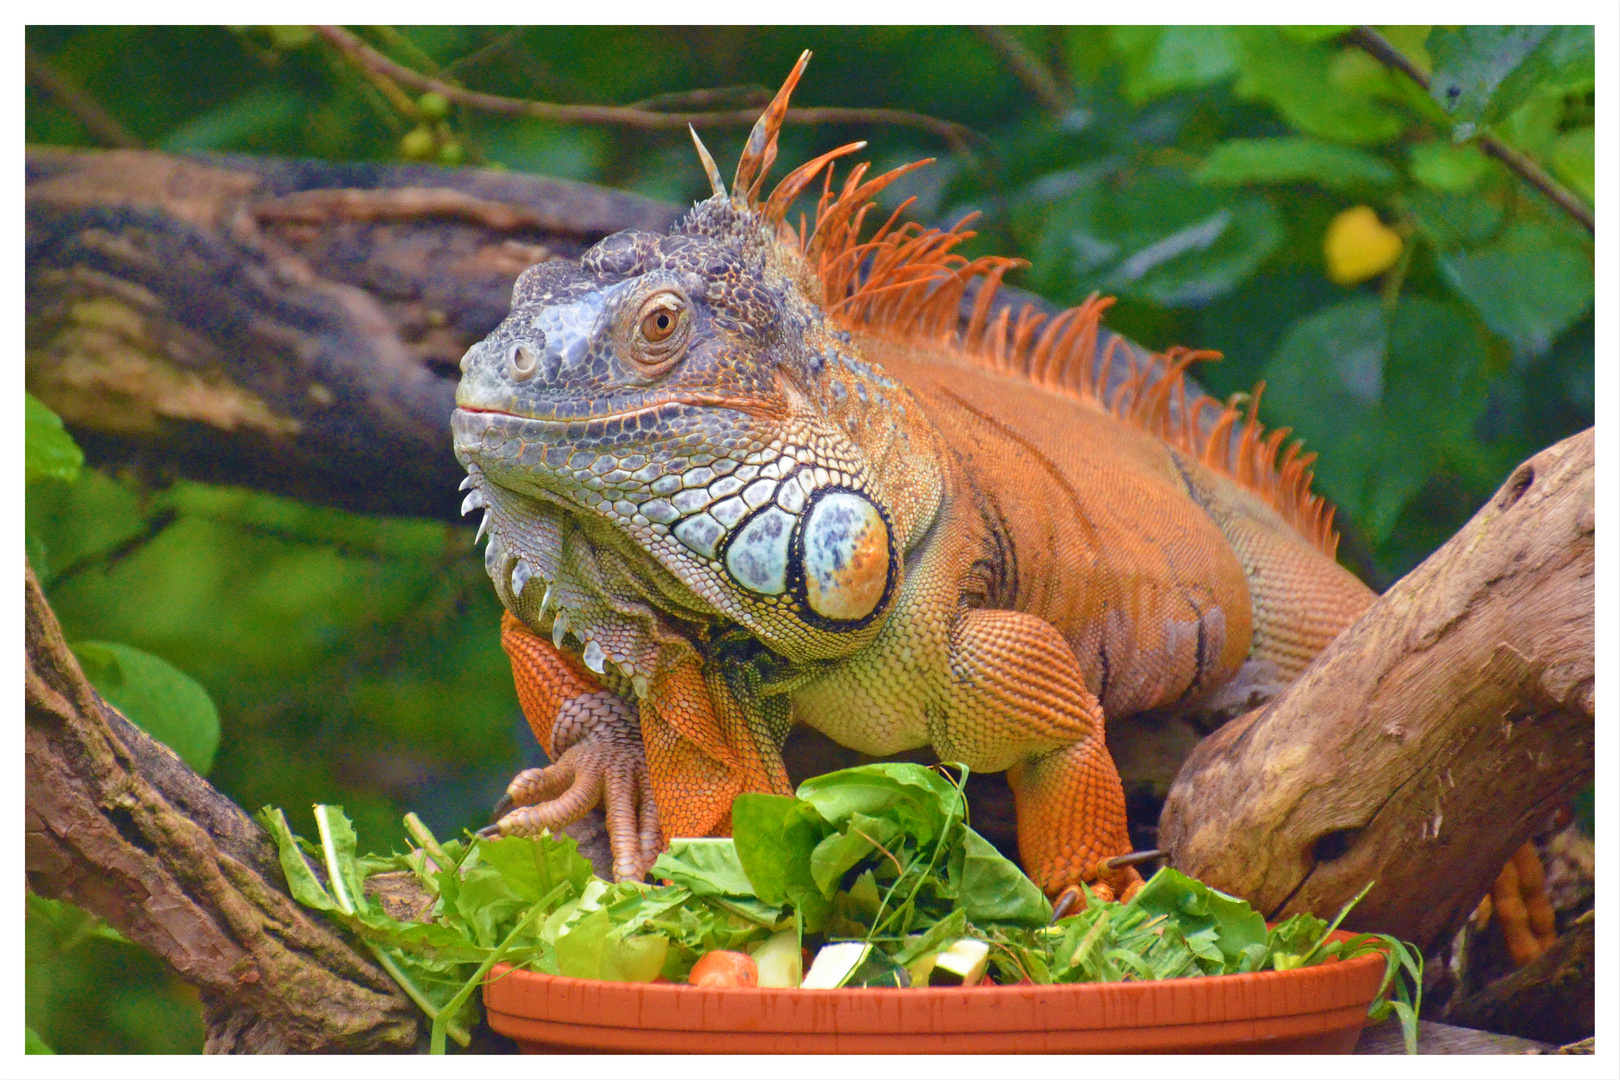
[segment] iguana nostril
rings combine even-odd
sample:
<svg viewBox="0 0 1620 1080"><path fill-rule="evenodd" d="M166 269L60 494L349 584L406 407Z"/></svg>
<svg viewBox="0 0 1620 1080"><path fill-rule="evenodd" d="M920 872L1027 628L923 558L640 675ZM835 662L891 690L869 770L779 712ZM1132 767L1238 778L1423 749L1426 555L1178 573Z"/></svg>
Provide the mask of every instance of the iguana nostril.
<svg viewBox="0 0 1620 1080"><path fill-rule="evenodd" d="M509 376L516 381L526 380L533 376L538 366L538 360L533 350L524 344L519 343L511 346L508 355L507 368Z"/></svg>

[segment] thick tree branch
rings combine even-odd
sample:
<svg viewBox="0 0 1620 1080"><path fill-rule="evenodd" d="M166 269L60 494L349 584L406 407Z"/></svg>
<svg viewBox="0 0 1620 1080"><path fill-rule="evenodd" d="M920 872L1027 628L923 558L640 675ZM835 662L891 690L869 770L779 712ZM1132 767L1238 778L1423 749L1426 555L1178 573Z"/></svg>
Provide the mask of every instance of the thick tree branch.
<svg viewBox="0 0 1620 1080"><path fill-rule="evenodd" d="M29 568L25 580L26 636L26 866L29 889L83 906L162 959L202 993L210 1052L410 1052L418 1041L417 1011L386 975L286 895L274 846L260 828L173 755L118 714L86 682Z"/></svg>
<svg viewBox="0 0 1620 1080"><path fill-rule="evenodd" d="M1525 461L1462 531L1376 602L1277 700L1219 730L1193 750L1172 787L1161 818L1160 842L1179 869L1249 900L1277 918L1305 910L1330 915L1370 880L1380 883L1351 916L1350 926L1396 934L1426 949L1456 932L1510 855L1593 777L1594 573L1593 432L1588 429Z"/></svg>

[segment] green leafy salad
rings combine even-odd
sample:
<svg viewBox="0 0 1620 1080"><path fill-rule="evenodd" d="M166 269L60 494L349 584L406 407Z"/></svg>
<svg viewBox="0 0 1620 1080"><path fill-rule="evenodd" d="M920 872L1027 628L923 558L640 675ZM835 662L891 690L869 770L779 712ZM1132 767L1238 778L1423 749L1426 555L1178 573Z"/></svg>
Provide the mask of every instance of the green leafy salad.
<svg viewBox="0 0 1620 1080"><path fill-rule="evenodd" d="M1397 1012L1414 1049L1422 961L1412 948L1383 934L1327 940L1360 895L1331 922L1303 913L1270 928L1250 905L1168 868L1158 871L1129 902L1102 901L1088 891L1083 909L1057 918L1039 887L968 824L964 772L880 762L807 780L794 797L748 793L734 801L730 839L676 839L651 869L658 884L602 881L568 836L437 841L412 814L405 822L416 846L405 854L360 857L350 824L338 807L316 806L318 845L293 836L281 811L267 808L258 817L274 836L294 897L353 931L432 1020L432 1049L442 1051L447 1037L465 1046L477 1016L476 989L497 962L580 979L685 982L699 960L718 951L753 955L761 986L914 986L1150 980L1295 968L1382 950L1387 959L1384 987L1370 1011L1375 1019ZM378 875L414 879L419 903L409 918L385 909Z"/></svg>

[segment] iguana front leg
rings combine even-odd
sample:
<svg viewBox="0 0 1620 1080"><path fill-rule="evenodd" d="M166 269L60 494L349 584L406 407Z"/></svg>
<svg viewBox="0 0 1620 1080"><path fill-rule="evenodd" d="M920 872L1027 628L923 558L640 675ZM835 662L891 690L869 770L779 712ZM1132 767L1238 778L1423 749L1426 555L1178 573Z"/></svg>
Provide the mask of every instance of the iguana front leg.
<svg viewBox="0 0 1620 1080"><path fill-rule="evenodd" d="M660 669L643 706L641 726L654 794L663 810L663 838L730 835L732 800L743 791L792 794L777 741L752 722L714 665L705 665L696 653L687 653Z"/></svg>
<svg viewBox="0 0 1620 1080"><path fill-rule="evenodd" d="M546 828L556 832L600 805L604 807L616 880L642 879L662 848L657 805L643 751L636 704L606 690L583 665L507 613L502 614L502 643L511 661L517 691L525 716L552 765L520 773L508 787L507 798L516 808L502 815L492 828L501 835L533 835Z"/></svg>
<svg viewBox="0 0 1620 1080"><path fill-rule="evenodd" d="M1104 715L1096 698L1088 689L1071 646L1049 623L1027 613L973 608L960 615L951 639L952 688L949 703L932 736L935 749L942 760L959 760L980 771L1006 770L1016 803L1020 854L1029 875L1052 897L1077 882L1106 886L1126 899L1142 881L1135 869L1108 870L1102 862L1130 851L1122 784L1104 742Z"/></svg>
<svg viewBox="0 0 1620 1080"><path fill-rule="evenodd" d="M792 792L776 741L751 721L716 669L706 668L696 652L677 653L660 666L645 701L639 706L605 689L583 665L508 613L502 618L502 643L512 663L519 699L532 730L554 764L520 773L508 787L507 797L517 808L502 816L494 828L502 835L533 834L546 827L555 831L580 818L597 805L604 807L617 880L640 879L672 836L729 835L731 802L739 792L753 790L787 794Z"/></svg>

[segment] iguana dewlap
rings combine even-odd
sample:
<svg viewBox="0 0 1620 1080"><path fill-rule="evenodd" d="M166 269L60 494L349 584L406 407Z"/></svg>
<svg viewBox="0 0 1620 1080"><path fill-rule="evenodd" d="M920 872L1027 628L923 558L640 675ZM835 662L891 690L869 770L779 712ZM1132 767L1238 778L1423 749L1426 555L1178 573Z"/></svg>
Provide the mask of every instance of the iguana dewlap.
<svg viewBox="0 0 1620 1080"><path fill-rule="evenodd" d="M1221 696L1285 684L1372 599L1332 558L1335 539L1296 446L1277 462L1283 431L1262 438L1253 418L1184 392L1185 351L1101 401L1097 380L1100 301L1046 319L1029 311L986 317L1008 259L966 260L951 250L970 234L888 223L861 240L870 198L905 169L869 180L858 166L835 194L829 166L849 145L800 167L760 200L786 103L806 55L753 131L729 193L699 144L716 193L665 234L618 233L574 261L543 262L517 280L510 316L465 357L453 423L457 456L469 468L467 509L486 508L487 567L508 613L502 623L524 710L554 766L518 776L501 832L557 828L599 804L606 808L618 875L639 877L669 836L727 833L732 799L742 790L789 792L779 749L795 722L878 756L931 744L941 760L1009 774L1025 868L1052 893L1078 881L1127 886L1136 874L1101 864L1129 849L1121 784L1104 744L1104 720L1148 709L1192 709ZM826 167L829 171L813 230L784 224L785 208ZM959 331L959 301L978 280L977 315Z"/></svg>

